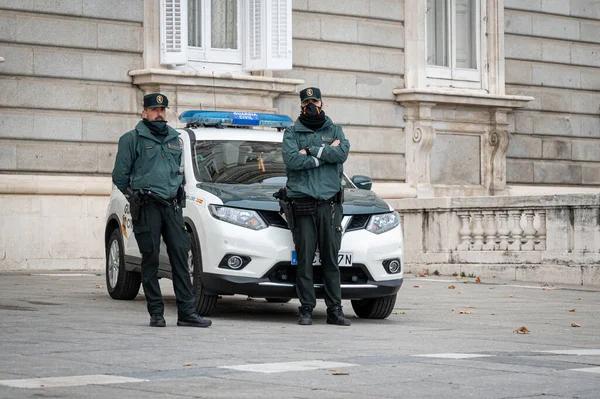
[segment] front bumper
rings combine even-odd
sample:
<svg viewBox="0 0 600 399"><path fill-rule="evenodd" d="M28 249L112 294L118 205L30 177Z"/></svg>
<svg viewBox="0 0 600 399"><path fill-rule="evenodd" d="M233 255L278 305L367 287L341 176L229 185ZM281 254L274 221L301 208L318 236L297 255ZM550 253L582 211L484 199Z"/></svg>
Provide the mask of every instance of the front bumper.
<svg viewBox="0 0 600 399"><path fill-rule="evenodd" d="M203 273L202 278L204 287L209 293L227 295L239 294L262 298L271 297L297 297L295 281L295 267L288 262L281 262L272 268L264 278L253 278L207 273ZM403 283L403 277L392 280L377 281L373 280L365 266L360 264L355 264L354 266L340 268L342 299L357 299L383 297L396 294ZM315 293L317 298L324 299L324 289L320 267L314 266Z"/></svg>

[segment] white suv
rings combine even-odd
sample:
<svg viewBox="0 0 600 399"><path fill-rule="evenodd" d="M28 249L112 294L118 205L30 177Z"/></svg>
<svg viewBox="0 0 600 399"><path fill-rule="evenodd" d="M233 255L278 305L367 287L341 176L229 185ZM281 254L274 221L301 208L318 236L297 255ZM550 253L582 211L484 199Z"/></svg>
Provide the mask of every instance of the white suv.
<svg viewBox="0 0 600 399"><path fill-rule="evenodd" d="M287 182L281 149L284 127L293 123L289 117L280 115L205 111L186 111L179 117L188 127L179 130L183 143L187 201L183 213L192 244L188 263L197 303L197 313L207 316L216 308L218 296L241 294L265 299L270 302L286 302L297 296L295 288L295 268L296 258L291 234L277 200L272 196ZM403 283L403 239L399 216L390 206L370 190L372 180L363 176L355 176L352 181L344 177L343 234L339 258L343 299L350 299L356 315L363 318L380 319L388 317L393 310L397 292ZM114 185L107 210L105 237L107 290L113 299L134 299L138 293L141 281L140 267L141 257L134 235L128 201ZM159 277L171 278L171 270L164 242L161 246ZM314 280L317 297L323 298L322 275L317 254L314 261Z"/></svg>

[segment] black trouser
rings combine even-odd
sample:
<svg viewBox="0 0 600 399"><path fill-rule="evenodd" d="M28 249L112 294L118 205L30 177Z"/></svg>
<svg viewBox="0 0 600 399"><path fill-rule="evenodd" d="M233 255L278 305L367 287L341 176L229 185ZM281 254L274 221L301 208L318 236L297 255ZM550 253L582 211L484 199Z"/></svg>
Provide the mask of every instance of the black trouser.
<svg viewBox="0 0 600 399"><path fill-rule="evenodd" d="M311 216L295 216L295 227L292 231L297 255L296 290L301 304L314 308L316 304L313 276L313 259L318 245L320 254L325 296L325 303L328 308L341 303L340 273L338 263L338 253L340 248L342 233L341 228L342 214L343 210L341 204L328 202L317 204L316 214Z"/></svg>
<svg viewBox="0 0 600 399"><path fill-rule="evenodd" d="M165 206L150 200L142 206L139 219L134 222L134 232L137 243L142 256L142 283L147 303L148 313L153 314L163 314L164 308L158 277L160 242L161 234L166 245L172 272L172 279L179 316L187 316L194 312L195 298L192 290L192 286L188 264L188 253L190 249L190 241L184 223L181 208L176 209L172 206Z"/></svg>

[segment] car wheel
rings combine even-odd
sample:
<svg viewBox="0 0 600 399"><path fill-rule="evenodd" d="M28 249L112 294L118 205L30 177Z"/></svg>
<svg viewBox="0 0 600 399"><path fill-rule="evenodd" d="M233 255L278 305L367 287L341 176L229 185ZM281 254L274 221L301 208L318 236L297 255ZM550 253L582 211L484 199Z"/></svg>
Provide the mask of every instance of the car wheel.
<svg viewBox="0 0 600 399"><path fill-rule="evenodd" d="M292 298L286 297L271 297L269 298L265 298L267 302L274 303L286 303L290 301L291 301Z"/></svg>
<svg viewBox="0 0 600 399"><path fill-rule="evenodd" d="M395 305L397 295L395 293L394 295L376 298L369 298L351 301L353 309L357 316L361 318L374 319L386 319L391 313Z"/></svg>
<svg viewBox="0 0 600 399"><path fill-rule="evenodd" d="M113 299L122 300L132 300L137 296L141 283L141 273L127 271L125 268L123 245L119 229L114 229L110 236L106 248L106 268L105 272L107 289L109 294Z"/></svg>
<svg viewBox="0 0 600 399"><path fill-rule="evenodd" d="M202 259L200 246L196 237L190 230L189 235L191 243L191 248L188 260L188 264L193 286L193 290L196 300L196 313L202 316L208 316L213 312L217 304L218 297L215 295L206 295L202 282Z"/></svg>

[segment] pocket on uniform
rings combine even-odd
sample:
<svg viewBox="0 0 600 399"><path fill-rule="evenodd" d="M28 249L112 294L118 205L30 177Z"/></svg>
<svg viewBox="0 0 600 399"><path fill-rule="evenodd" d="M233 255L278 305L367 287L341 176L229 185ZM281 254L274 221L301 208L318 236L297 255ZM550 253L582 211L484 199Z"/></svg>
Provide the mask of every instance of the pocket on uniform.
<svg viewBox="0 0 600 399"><path fill-rule="evenodd" d="M152 238L149 226L142 224L138 223L134 223L133 231L135 238L137 242L140 253L147 253L152 252L153 247Z"/></svg>

